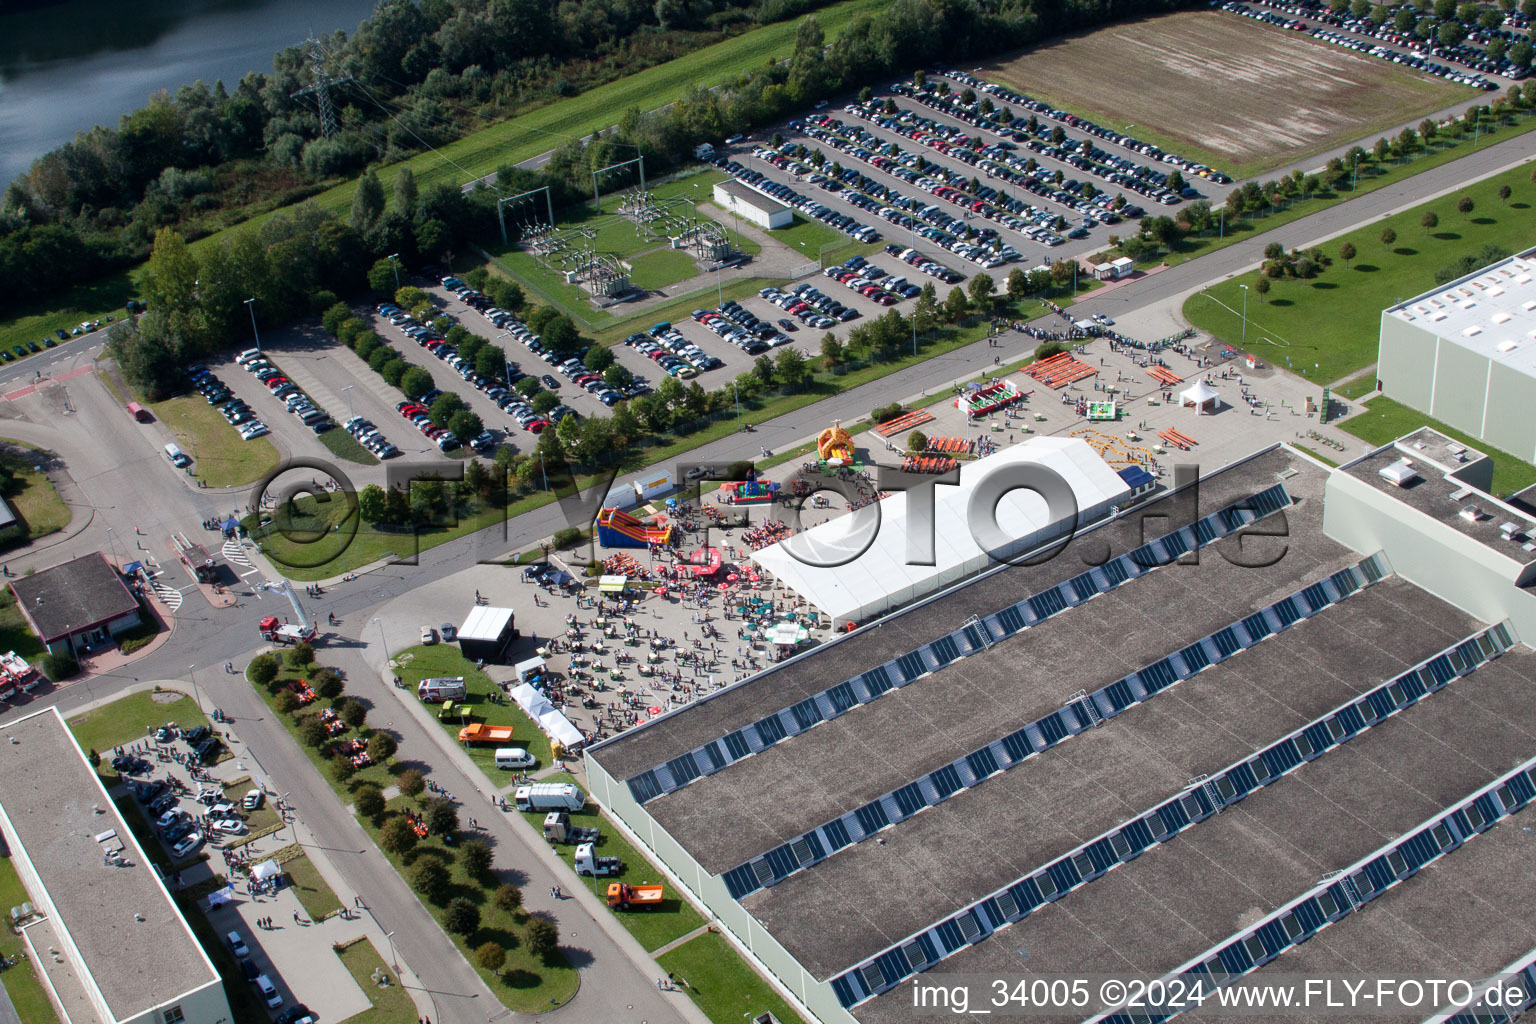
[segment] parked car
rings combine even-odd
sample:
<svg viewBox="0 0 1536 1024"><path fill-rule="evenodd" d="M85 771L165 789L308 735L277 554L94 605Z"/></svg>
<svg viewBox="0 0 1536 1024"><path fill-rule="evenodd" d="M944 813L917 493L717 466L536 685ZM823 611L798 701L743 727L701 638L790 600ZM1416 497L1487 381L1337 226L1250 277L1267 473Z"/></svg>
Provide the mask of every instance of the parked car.
<svg viewBox="0 0 1536 1024"><path fill-rule="evenodd" d="M436 643L438 639L436 630L429 626L422 626L420 634L420 642L424 645L431 645Z"/></svg>
<svg viewBox="0 0 1536 1024"><path fill-rule="evenodd" d="M171 850L172 856L178 859L187 857L205 842L202 833L194 831L186 835L172 846Z"/></svg>
<svg viewBox="0 0 1536 1024"><path fill-rule="evenodd" d="M245 941L238 931L229 931L226 936L226 940L232 953L239 959L244 959L250 957L250 951Z"/></svg>

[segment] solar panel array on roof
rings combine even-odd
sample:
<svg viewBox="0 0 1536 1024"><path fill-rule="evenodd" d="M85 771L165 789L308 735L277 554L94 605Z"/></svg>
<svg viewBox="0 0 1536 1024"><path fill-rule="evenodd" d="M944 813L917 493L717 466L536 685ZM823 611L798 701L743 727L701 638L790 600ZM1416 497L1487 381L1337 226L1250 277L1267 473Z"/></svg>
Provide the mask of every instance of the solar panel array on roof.
<svg viewBox="0 0 1536 1024"><path fill-rule="evenodd" d="M1168 687L1252 645L1247 642L1223 654L1212 636L1089 694L1073 699L1067 706L996 739L917 780L899 787L876 799L887 813L881 828L890 827L1029 758L1152 697ZM766 877L757 865L773 851L769 851L725 872L722 876L732 897L739 899L824 859L796 865L791 871ZM1368 586L1365 570L1351 566L1308 588L1316 590L1318 603L1307 616ZM800 838L821 836L829 856L845 845L858 844L873 833L864 829L853 811L834 819L850 842L836 845L826 842L825 831L832 822L820 825ZM1299 611L1281 629L1301 620ZM1292 596L1277 603L1294 602ZM978 767L991 768L980 773Z"/></svg>
<svg viewBox="0 0 1536 1024"><path fill-rule="evenodd" d="M1429 692L1418 683L1417 666L1213 775L1193 781L1192 788L1131 819L965 908L991 924L986 933L1013 923L1123 864L1279 779L1309 760L1316 759L1420 700ZM1407 869L1394 871L1391 878L1405 877L1503 814L1513 813L1536 796L1536 761L1498 781L1381 857L1391 866L1402 863ZM1427 660L1423 665L1439 665L1450 674L1437 690L1513 646L1502 623L1481 632ZM1389 878L1345 874L1327 898L1334 907L1321 919L1332 919L1358 908L1391 883ZM891 978L884 988L862 990L848 981L859 972L856 967L833 981L834 990L852 997L849 1007L899 984L916 971ZM940 951L929 967L972 943L944 942L941 923L903 942L927 935ZM1449 653L1470 648L1479 651L1475 659L1465 659L1459 669L1452 666ZM1317 929L1299 915L1306 937ZM1345 728L1337 737L1329 730L1330 722ZM1235 977L1244 971L1229 961L1229 970ZM1003 894L1009 895L1008 910L998 901ZM1400 700L1389 695L1394 686L1403 694ZM1359 711L1362 705L1372 710L1368 718Z"/></svg>
<svg viewBox="0 0 1536 1024"><path fill-rule="evenodd" d="M679 779L668 764L657 765L626 780L633 798L641 805L805 730L940 669L963 656L975 654L1084 600L1085 578L1094 586L1094 594L1107 592L1128 580L1175 559L1156 540L1114 559L1081 576L1031 596L902 655L854 679L847 680L810 697L822 715L804 725L789 708L782 709L737 732L712 740L693 751L699 774ZM1291 504L1292 499L1280 483L1229 505L1190 526L1173 532L1179 536L1176 546L1181 553L1210 543ZM711 746L722 757L703 754ZM1384 566L1370 570L1384 576Z"/></svg>

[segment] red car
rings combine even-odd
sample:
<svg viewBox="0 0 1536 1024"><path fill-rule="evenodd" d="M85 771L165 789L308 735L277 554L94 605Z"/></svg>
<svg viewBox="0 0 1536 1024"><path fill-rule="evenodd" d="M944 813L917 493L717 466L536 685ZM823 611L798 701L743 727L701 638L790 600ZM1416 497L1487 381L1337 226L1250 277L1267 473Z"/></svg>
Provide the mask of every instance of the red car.
<svg viewBox="0 0 1536 1024"><path fill-rule="evenodd" d="M275 390L291 381L285 376L280 375L270 378L265 382L269 389Z"/></svg>

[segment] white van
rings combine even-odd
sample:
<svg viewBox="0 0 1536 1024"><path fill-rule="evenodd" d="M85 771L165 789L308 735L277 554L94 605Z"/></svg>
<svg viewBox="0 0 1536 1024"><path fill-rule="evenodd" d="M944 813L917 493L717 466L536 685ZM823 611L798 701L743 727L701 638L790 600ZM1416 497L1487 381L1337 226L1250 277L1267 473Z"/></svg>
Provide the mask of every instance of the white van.
<svg viewBox="0 0 1536 1024"><path fill-rule="evenodd" d="M260 358L262 354L259 349L252 348L241 352L236 358L236 363L243 366L252 361Z"/></svg>
<svg viewBox="0 0 1536 1024"><path fill-rule="evenodd" d="M495 753L495 766L499 769L516 769L532 767L537 764L537 760L525 748L496 748Z"/></svg>
<svg viewBox="0 0 1536 1024"><path fill-rule="evenodd" d="M182 468L191 464L192 460L174 443L169 443L164 446L164 452L170 463L178 468Z"/></svg>

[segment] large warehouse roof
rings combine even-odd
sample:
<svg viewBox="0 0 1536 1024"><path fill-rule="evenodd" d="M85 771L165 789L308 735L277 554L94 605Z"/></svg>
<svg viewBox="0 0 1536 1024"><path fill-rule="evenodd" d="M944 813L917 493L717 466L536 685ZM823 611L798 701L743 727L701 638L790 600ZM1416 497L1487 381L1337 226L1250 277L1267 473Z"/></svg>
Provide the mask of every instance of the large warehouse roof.
<svg viewBox="0 0 1536 1024"><path fill-rule="evenodd" d="M1385 315L1426 330L1449 342L1471 350L1529 376L1536 376L1536 249L1531 249L1389 308Z"/></svg>
<svg viewBox="0 0 1536 1024"><path fill-rule="evenodd" d="M1081 439L1039 437L962 467L959 485L934 487L934 565L909 564L909 536L913 528L909 494L896 492L862 514L838 518L755 553L752 559L837 622L860 622L896 606L924 597L938 588L996 563L996 557L1007 557L1030 550L1068 528L1075 512L1079 526L1097 520L1131 492L1123 479ZM1063 523L1038 492L1019 489L1008 491L999 500L987 497L989 486L1022 464L1048 468L1069 486L1075 505ZM994 556L979 543L970 525L996 500L997 527L1017 543ZM864 523L878 525L871 542Z"/></svg>

